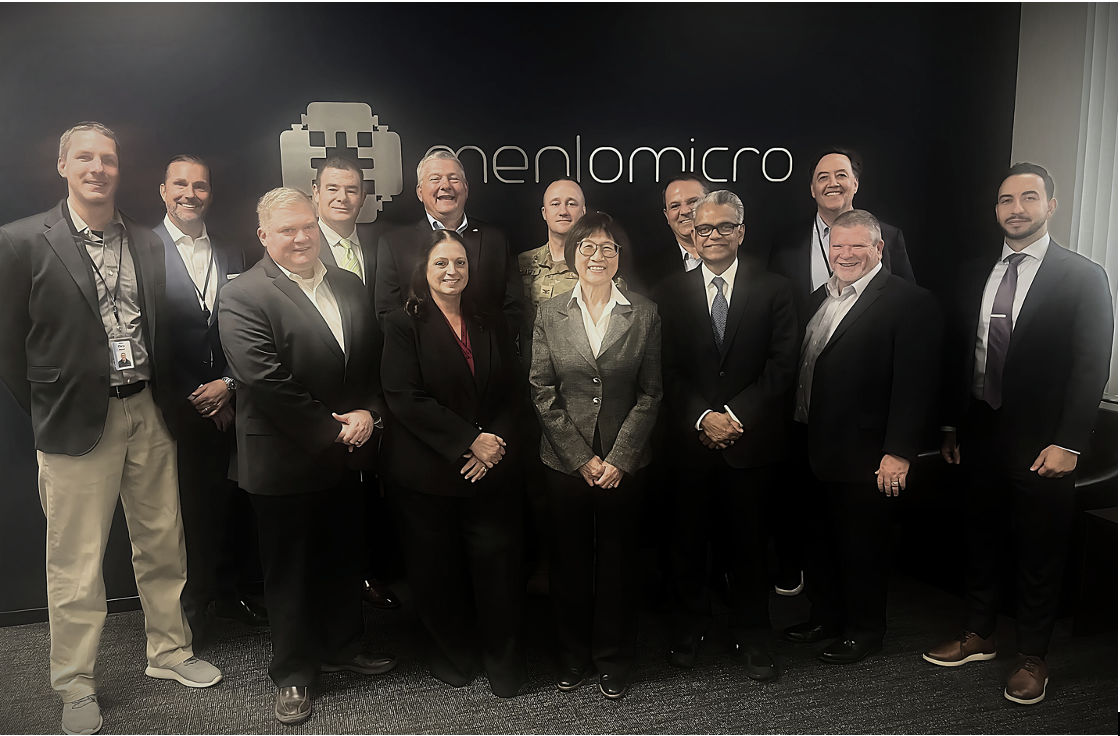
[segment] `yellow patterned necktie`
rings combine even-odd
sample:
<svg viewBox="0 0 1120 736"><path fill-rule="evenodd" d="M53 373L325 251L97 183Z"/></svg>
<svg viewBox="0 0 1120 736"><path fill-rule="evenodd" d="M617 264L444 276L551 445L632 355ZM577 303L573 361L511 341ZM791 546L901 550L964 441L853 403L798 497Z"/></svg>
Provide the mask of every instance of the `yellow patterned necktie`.
<svg viewBox="0 0 1120 736"><path fill-rule="evenodd" d="M340 265L345 269L362 278L361 268L355 253L354 253L351 242L346 237L339 240L339 245L343 247L345 252L345 259Z"/></svg>

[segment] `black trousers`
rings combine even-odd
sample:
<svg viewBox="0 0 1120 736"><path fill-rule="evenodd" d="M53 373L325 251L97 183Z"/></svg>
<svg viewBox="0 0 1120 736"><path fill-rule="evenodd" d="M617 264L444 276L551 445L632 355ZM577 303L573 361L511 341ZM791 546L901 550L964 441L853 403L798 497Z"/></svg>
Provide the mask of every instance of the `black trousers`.
<svg viewBox="0 0 1120 736"><path fill-rule="evenodd" d="M334 488L309 493L275 496L251 495L258 518L261 557L265 575L265 598L270 620L273 652L268 674L278 687L313 685L323 663L344 662L361 652L364 623L361 601L362 547L362 489L355 471Z"/></svg>
<svg viewBox="0 0 1120 736"><path fill-rule="evenodd" d="M762 517L767 499L775 488L779 465L748 469L731 468L720 458L719 465L701 469L676 469L673 493L673 536L672 559L676 607L673 625L673 645L695 643L707 631L712 621L711 594L706 584L707 541L722 529L728 529L722 544L731 576L729 628L735 643L760 645L770 635L769 592L766 564L766 538ZM712 519L724 519L726 524L712 524Z"/></svg>
<svg viewBox="0 0 1120 736"><path fill-rule="evenodd" d="M587 485L582 476L565 474L550 468L546 470L552 527L551 532L550 595L558 638L561 669L586 669L593 663L600 674L627 677L636 658L639 578L638 565L642 473L624 477L618 487L610 489Z"/></svg>
<svg viewBox="0 0 1120 736"><path fill-rule="evenodd" d="M432 676L457 688L469 683L478 671L480 657L492 691L500 697L514 697L528 678L522 631L524 572L521 497L513 491L470 497L436 496L393 485L389 488L398 517L407 574L416 605L430 641L430 669Z"/></svg>
<svg viewBox="0 0 1120 736"><path fill-rule="evenodd" d="M996 630L1001 583L1009 570L1014 572L1016 599L1016 631L1018 650L1023 654L1045 657L1057 617L1064 568L1075 511L1074 473L1062 478L1043 478L1027 467L1009 468L999 461L990 441L999 422L998 412L982 401L973 399L966 422L969 431L961 445L961 465L968 489L968 517L969 559L966 574L966 629L986 638Z"/></svg>

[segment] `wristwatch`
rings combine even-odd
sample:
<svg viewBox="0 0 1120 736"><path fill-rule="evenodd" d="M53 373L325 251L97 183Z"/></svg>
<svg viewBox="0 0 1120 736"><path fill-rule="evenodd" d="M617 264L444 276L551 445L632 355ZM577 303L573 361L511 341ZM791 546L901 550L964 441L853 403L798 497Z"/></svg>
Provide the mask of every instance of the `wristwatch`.
<svg viewBox="0 0 1120 736"><path fill-rule="evenodd" d="M225 384L229 392L234 393L237 389L238 385L236 380L231 377L224 377L224 375L221 379Z"/></svg>

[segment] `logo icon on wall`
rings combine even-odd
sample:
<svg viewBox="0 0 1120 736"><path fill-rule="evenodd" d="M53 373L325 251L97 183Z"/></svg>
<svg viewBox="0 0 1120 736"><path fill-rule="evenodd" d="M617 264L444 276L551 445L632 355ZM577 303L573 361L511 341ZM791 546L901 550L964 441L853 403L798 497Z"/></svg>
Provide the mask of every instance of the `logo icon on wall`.
<svg viewBox="0 0 1120 736"><path fill-rule="evenodd" d="M301 116L301 121L279 135L283 185L311 193L318 166L331 157L340 156L356 161L363 170L363 177L368 195L358 217L360 223L373 222L387 201L402 192L403 178L400 137L386 126L380 125L370 106L364 103L312 102Z"/></svg>

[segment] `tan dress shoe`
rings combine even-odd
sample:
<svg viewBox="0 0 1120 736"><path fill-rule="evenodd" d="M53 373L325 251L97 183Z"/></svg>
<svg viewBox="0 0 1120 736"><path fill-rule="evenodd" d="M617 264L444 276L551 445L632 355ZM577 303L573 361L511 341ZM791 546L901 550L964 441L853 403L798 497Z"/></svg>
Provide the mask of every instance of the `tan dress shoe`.
<svg viewBox="0 0 1120 736"><path fill-rule="evenodd" d="M937 645L922 655L925 661L941 666L956 667L972 661L990 660L996 657L996 649L994 636L985 639L972 632L964 631L960 636Z"/></svg>
<svg viewBox="0 0 1120 736"><path fill-rule="evenodd" d="M277 695L274 712L278 721L287 724L295 724L304 721L311 715L312 705L309 687L305 686L280 687Z"/></svg>
<svg viewBox="0 0 1120 736"><path fill-rule="evenodd" d="M1020 654L1020 658L1008 680L1004 693L1005 698L1013 702L1025 705L1035 704L1043 700L1048 682L1048 667L1044 660L1036 656L1025 656Z"/></svg>

